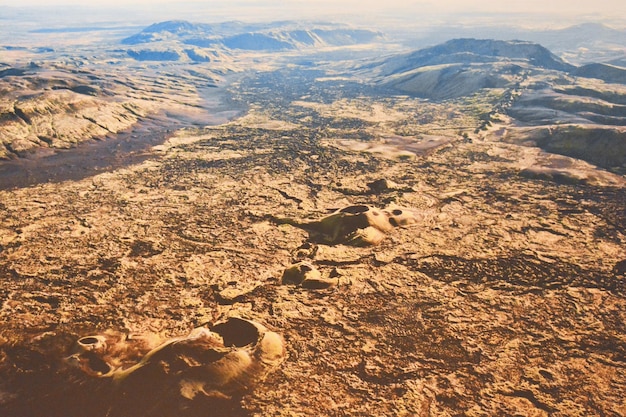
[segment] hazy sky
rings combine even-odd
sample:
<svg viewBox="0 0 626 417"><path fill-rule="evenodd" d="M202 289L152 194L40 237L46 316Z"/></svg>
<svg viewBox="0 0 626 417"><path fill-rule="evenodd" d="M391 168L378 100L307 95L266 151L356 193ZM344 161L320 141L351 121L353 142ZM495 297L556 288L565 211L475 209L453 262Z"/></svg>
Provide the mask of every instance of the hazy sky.
<svg viewBox="0 0 626 417"><path fill-rule="evenodd" d="M281 1L273 0L237 0L228 2L211 0L92 0L87 3L83 0L21 0L17 2L13 0L0 0L0 6L26 6L85 5L114 7L143 6L169 4L173 5L185 3L193 3L204 6L218 5L220 8L227 4L251 7L276 7L292 9L298 8L322 12L335 9L359 11L364 9L369 10L408 9L424 8L429 11L457 12L461 11L500 12L548 12L577 13L592 14L597 13L614 15L626 11L625 1L621 0L531 0L510 1L484 0L445 0L427 1L393 0L288 0Z"/></svg>
<svg viewBox="0 0 626 417"><path fill-rule="evenodd" d="M504 0L346 0L183 0L92 0L88 2L84 0L0 0L0 6L5 7L38 6L52 7L71 6L78 8L95 7L141 11L136 15L149 19L183 19L201 21L228 19L278 19L307 17L314 18L325 18L334 16L349 15L370 19L378 16L382 18L399 17L407 20L414 19L418 21L423 17L437 15L466 16L467 21L480 14L532 14L557 22L558 15L568 20L591 21L601 21L605 19L615 22L626 21L626 2L622 0L523 0L516 1ZM527 19L531 24L535 19Z"/></svg>

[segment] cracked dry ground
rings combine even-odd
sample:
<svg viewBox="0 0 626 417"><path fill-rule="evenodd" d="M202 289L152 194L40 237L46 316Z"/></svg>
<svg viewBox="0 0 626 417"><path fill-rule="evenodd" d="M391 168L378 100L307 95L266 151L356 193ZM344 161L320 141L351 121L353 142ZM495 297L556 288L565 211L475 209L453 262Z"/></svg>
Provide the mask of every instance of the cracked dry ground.
<svg viewBox="0 0 626 417"><path fill-rule="evenodd" d="M57 372L57 363L76 337L108 329L132 332L161 332L168 337L187 333L194 327L227 315L238 315L259 321L284 336L288 357L281 367L225 414L242 416L417 416L494 415L617 416L626 414L626 355L624 263L625 188L559 184L524 178L509 164L522 148L490 142L457 142L423 158L394 160L325 146L315 139L319 132L308 128L264 130L234 124L178 135L156 150L155 158L139 165L81 180L0 192L2 219L0 232L1 406L5 411L30 410L31 415L104 415L106 407L71 408L80 391ZM418 210L418 224L391 232L379 246L361 248L315 244L301 228L270 223L269 216L316 219L334 209L357 203L383 207L392 203ZM279 284L283 269L298 260L308 260L326 276L339 277L338 287L315 291ZM382 178L400 186L374 189L366 185ZM187 415L208 415L216 409L199 407L187 410Z"/></svg>

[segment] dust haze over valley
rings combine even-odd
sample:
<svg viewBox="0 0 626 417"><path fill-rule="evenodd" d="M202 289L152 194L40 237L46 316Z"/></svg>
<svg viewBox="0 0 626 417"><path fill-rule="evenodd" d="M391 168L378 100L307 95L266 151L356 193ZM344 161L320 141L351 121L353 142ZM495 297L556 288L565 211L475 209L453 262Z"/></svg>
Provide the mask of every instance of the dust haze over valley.
<svg viewBox="0 0 626 417"><path fill-rule="evenodd" d="M18 5L0 3L0 415L80 417L253 416L626 416L626 7L619 1L506 3L329 1L309 2L115 2L102 3L25 1Z"/></svg>

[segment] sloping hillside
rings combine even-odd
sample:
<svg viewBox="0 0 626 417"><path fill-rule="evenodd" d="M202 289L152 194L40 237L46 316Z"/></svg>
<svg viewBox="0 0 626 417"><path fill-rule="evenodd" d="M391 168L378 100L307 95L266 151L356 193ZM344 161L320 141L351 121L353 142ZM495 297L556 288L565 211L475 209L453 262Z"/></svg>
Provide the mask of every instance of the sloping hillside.
<svg viewBox="0 0 626 417"><path fill-rule="evenodd" d="M409 53L388 57L361 67L361 75L367 77L382 88L431 100L469 100L478 95L492 97L492 109L483 111L484 122L482 129L501 124L499 113L511 119L502 138L536 145L548 151L578 158L619 173L626 172L626 130L626 68L604 64L590 64L579 67L569 64L542 46L531 42L466 39L455 39L440 45Z"/></svg>

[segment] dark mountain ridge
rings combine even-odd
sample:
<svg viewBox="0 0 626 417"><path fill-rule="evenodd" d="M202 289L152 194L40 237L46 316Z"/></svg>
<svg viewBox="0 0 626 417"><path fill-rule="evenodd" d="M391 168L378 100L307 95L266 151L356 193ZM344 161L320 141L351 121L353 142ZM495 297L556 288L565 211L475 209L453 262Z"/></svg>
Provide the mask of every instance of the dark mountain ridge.
<svg viewBox="0 0 626 417"><path fill-rule="evenodd" d="M574 75L583 77L600 79L609 83L613 83L626 84L626 68L618 67L618 66L601 63L592 63L594 64L589 64L576 68L573 72Z"/></svg>
<svg viewBox="0 0 626 417"><path fill-rule="evenodd" d="M533 42L516 40L510 41L487 39L462 38L450 40L442 44L405 54L386 60L380 65L383 69L383 73L389 75L420 67L453 63L483 63L507 60L524 61L538 67L563 71L570 71L574 69L573 65L567 63L544 47Z"/></svg>

